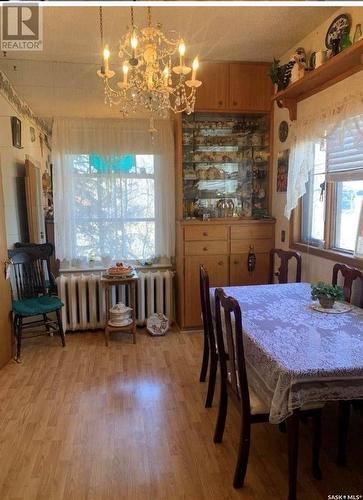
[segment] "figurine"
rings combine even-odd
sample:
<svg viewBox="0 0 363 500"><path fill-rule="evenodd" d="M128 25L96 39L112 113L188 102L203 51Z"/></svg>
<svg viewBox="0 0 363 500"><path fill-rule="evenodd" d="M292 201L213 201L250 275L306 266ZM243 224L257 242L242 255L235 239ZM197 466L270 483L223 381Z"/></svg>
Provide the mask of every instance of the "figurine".
<svg viewBox="0 0 363 500"><path fill-rule="evenodd" d="M283 83L284 89L290 84L295 82L304 77L306 66L306 57L305 52L303 48L298 48L290 60L285 67L285 71L283 79Z"/></svg>

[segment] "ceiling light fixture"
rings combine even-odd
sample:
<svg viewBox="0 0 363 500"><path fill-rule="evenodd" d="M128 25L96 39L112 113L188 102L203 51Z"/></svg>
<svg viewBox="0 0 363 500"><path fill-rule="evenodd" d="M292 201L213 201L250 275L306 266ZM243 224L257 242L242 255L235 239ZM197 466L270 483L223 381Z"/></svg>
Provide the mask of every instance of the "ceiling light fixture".
<svg viewBox="0 0 363 500"><path fill-rule="evenodd" d="M167 37L163 32L160 23L153 27L151 17L151 8L147 7L148 17L148 23L146 27L139 29L134 22L134 9L131 7L131 27L120 40L118 57L121 59L122 77L117 83L117 88L110 85L110 80L115 76L115 72L110 69L110 51L109 46L103 44L103 24L102 7L99 8L101 42L103 49L103 62L101 68L97 73L104 80L105 102L111 106L118 105L123 116L128 116L130 112L141 111L147 111L152 118L157 117L165 118L170 110L175 113L185 112L189 114L193 112L196 98L196 89L203 83L196 79L199 61L196 56L190 68L185 61L186 47L183 39L178 37Z"/></svg>

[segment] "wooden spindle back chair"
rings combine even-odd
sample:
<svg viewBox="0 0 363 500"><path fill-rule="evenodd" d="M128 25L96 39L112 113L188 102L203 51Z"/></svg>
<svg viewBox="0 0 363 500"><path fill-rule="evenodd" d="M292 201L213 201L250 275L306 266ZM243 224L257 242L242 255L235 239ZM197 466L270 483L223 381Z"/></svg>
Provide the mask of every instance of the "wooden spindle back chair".
<svg viewBox="0 0 363 500"><path fill-rule="evenodd" d="M26 253L34 256L42 261L45 267L47 272L47 276L45 281L48 293L57 295L57 286L55 278L51 270L51 258L54 254L54 246L50 243L35 244L33 243L24 243L18 242L14 244L14 248L18 249L22 248L26 250Z"/></svg>
<svg viewBox="0 0 363 500"><path fill-rule="evenodd" d="M270 284L274 283L274 276L278 276L277 277L279 284L288 283L288 273L289 263L290 259L296 259L296 269L295 282L297 283L301 282L301 273L302 261L301 256L298 252L292 251L287 251L280 249L275 249L270 250L270 271L269 282ZM280 259L280 265L277 273L274 272L275 262L275 255Z"/></svg>
<svg viewBox="0 0 363 500"><path fill-rule="evenodd" d="M55 332L59 332L63 346L65 346L65 337L62 325L60 311L63 306L63 304L59 298L53 295L48 295L44 275L43 260L37 256L32 251L28 251L26 247L22 247L7 251L8 255L11 260L12 276L11 274L12 302L12 306L14 321L14 333L17 341L16 360L20 361L22 334L23 330L40 326L44 326L48 333ZM22 319L39 316L44 319L37 319L24 323ZM48 317L48 314L53 312L57 315L55 320Z"/></svg>
<svg viewBox="0 0 363 500"><path fill-rule="evenodd" d="M210 407L212 406L215 389L216 377L218 362L218 356L216 344L216 340L212 316L210 300L210 289L208 272L202 264L200 267L200 296L202 313L204 336L204 341L202 365L200 375L200 381L204 382L206 379L207 372L209 364L209 370L208 387L205 405L205 407Z"/></svg>

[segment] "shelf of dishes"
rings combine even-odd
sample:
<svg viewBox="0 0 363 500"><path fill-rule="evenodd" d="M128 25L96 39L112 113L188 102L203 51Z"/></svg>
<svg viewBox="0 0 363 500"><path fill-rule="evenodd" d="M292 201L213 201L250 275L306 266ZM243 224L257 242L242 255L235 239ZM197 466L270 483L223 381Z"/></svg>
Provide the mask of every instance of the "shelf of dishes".
<svg viewBox="0 0 363 500"><path fill-rule="evenodd" d="M231 115L194 113L193 115L183 117L182 141L183 151L183 170L184 218L255 217L262 217L267 215L266 183L269 163L269 127L267 115Z"/></svg>

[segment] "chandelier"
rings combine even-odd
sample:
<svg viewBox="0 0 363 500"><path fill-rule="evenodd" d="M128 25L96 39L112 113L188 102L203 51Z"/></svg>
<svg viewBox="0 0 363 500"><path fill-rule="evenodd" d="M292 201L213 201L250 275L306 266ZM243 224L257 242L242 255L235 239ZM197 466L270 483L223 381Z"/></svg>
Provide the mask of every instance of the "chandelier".
<svg viewBox="0 0 363 500"><path fill-rule="evenodd" d="M104 80L105 103L111 106L118 105L123 116L128 116L130 112L141 111L147 111L150 115L152 124L154 117L166 117L169 111L176 113L185 112L189 114L193 112L196 98L196 89L203 83L195 78L199 64L197 56L190 67L186 64L185 57L186 47L183 39L175 36L174 32L169 39L163 32L160 23L153 27L151 17L151 10L148 6L148 25L143 28L138 28L134 22L134 9L131 7L131 29L120 39L118 57L120 58L122 70L121 79L113 84L117 78L110 65L110 51L108 45L103 44L103 28L102 7L100 7L100 25L101 43L103 48L103 62L101 68L97 73Z"/></svg>

